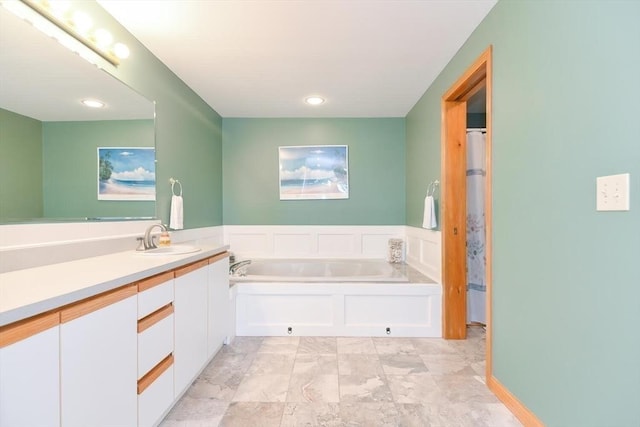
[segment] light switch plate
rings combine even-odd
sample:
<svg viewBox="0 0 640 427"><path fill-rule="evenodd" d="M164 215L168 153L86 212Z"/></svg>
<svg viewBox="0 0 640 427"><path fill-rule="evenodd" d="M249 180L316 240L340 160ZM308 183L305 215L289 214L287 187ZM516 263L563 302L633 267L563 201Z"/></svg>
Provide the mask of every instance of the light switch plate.
<svg viewBox="0 0 640 427"><path fill-rule="evenodd" d="M630 208L629 193L630 173L598 177L597 180L596 211L628 211Z"/></svg>

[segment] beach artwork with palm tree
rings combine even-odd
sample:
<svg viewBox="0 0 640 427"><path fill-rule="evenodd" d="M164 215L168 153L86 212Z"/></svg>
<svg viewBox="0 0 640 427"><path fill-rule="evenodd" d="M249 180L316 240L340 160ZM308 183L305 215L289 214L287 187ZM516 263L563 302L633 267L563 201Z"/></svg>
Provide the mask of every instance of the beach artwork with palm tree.
<svg viewBox="0 0 640 427"><path fill-rule="evenodd" d="M156 187L155 170L155 148L151 147L98 147L98 200L134 200L151 201L155 200Z"/></svg>

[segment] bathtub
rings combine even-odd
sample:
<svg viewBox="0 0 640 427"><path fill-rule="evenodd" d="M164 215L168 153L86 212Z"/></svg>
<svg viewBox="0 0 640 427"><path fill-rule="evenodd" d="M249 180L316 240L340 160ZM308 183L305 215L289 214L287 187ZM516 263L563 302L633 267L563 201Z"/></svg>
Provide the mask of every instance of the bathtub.
<svg viewBox="0 0 640 427"><path fill-rule="evenodd" d="M343 260L259 259L238 270L240 274L230 277L236 291L236 336L355 336L441 337L442 295L442 286L405 265L392 265L383 260Z"/></svg>
<svg viewBox="0 0 640 427"><path fill-rule="evenodd" d="M239 268L236 274L231 277L231 281L240 282L380 282L408 282L408 278L399 268L395 268L385 260L349 260L327 259L322 260L296 259L261 259L252 261L249 265Z"/></svg>

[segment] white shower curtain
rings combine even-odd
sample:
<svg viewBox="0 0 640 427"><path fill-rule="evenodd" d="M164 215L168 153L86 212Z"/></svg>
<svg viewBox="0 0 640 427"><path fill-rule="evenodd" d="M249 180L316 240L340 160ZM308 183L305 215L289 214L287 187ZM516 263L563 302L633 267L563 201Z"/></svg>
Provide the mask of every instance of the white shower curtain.
<svg viewBox="0 0 640 427"><path fill-rule="evenodd" d="M486 259L485 254L485 209L484 205L485 187L485 135L482 131L471 130L467 132L467 260L467 322L473 322L486 323L486 297L485 270Z"/></svg>

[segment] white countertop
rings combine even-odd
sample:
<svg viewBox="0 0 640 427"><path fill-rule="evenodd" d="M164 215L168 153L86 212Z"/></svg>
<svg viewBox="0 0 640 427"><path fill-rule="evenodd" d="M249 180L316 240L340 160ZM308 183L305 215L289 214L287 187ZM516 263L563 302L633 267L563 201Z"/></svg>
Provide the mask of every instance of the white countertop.
<svg viewBox="0 0 640 427"><path fill-rule="evenodd" d="M14 271L0 274L0 326L20 320L93 296L154 275L228 250L228 245L218 246L198 244L202 251L179 255L154 256L144 255L133 250L40 267Z"/></svg>

